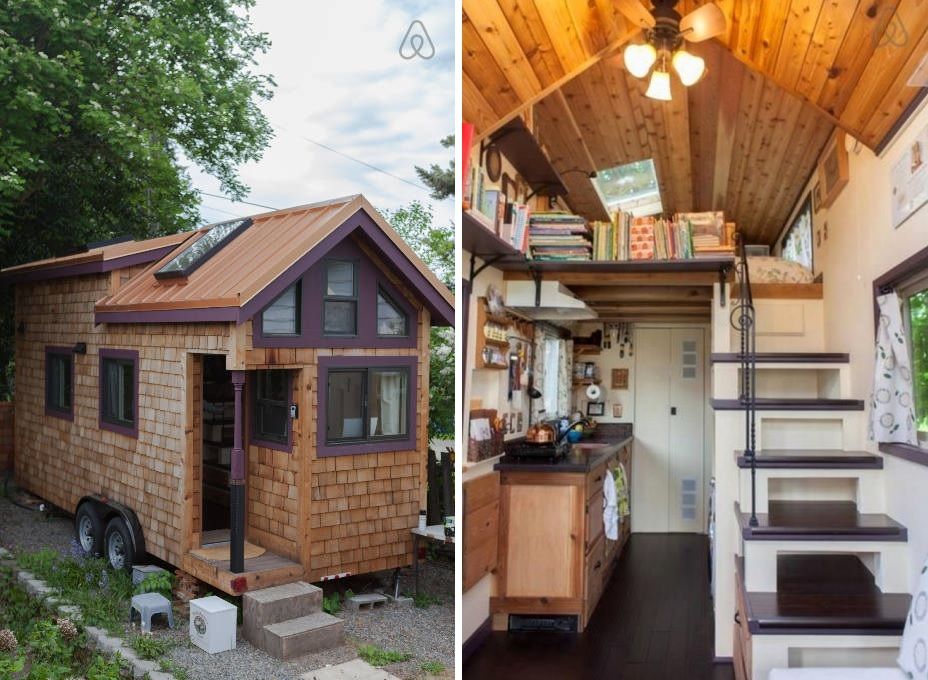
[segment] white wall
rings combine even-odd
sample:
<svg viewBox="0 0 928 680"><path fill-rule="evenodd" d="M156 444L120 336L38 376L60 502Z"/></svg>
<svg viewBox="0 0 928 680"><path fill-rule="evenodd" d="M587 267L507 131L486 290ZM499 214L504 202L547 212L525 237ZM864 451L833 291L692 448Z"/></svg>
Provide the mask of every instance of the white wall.
<svg viewBox="0 0 928 680"><path fill-rule="evenodd" d="M868 400L872 382L874 325L872 295L872 281L919 250L928 246L928 206L924 206L897 228L893 228L891 218L891 168L918 134L928 123L928 108L923 107L879 157L853 140L849 140L849 181L830 208L813 213L813 230L822 232L822 246L816 246L816 232L813 236L815 270L824 275L824 322L827 351L851 353L851 388L853 397ZM928 554L928 521L923 500L928 491L928 468L887 455L885 462L887 513L909 529L911 584L914 588L916 576ZM859 441L866 443L865 417L860 424Z"/></svg>
<svg viewBox="0 0 928 680"><path fill-rule="evenodd" d="M618 344L614 344L610 349L603 349L599 355L579 355L574 360L578 362L592 362L597 365L601 381L602 396L599 401L605 401L605 415L594 417L598 422L609 423L634 423L635 395L634 391L635 381L635 355L630 356L627 347L624 357L620 357L620 349ZM629 372L629 389L617 390L611 389L611 372L613 368L626 368ZM573 389L571 411L579 410L585 416L588 400L585 394L586 385ZM585 337L597 330L603 330L603 323L585 323L577 324L573 331L575 336ZM613 406L616 402L623 405L623 414L620 418L613 417ZM630 333L630 339L634 344L634 328Z"/></svg>

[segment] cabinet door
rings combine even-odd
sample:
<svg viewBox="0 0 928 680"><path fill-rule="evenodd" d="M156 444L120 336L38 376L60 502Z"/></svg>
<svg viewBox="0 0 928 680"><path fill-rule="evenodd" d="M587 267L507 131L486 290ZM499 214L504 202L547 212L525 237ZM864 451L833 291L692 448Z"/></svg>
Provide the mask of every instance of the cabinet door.
<svg viewBox="0 0 928 680"><path fill-rule="evenodd" d="M701 328L688 329L675 329L671 331L669 442L668 469L669 532L703 532L705 525L703 518L704 495L703 484L703 471L705 443L705 407L704 332Z"/></svg>
<svg viewBox="0 0 928 680"><path fill-rule="evenodd" d="M586 511L586 551L589 552L590 548L604 535L603 502L604 495L601 483L598 490L587 502Z"/></svg>
<svg viewBox="0 0 928 680"><path fill-rule="evenodd" d="M520 484L502 486L505 529L505 575L503 597L543 597L558 598L582 596L583 541L585 500L582 485Z"/></svg>

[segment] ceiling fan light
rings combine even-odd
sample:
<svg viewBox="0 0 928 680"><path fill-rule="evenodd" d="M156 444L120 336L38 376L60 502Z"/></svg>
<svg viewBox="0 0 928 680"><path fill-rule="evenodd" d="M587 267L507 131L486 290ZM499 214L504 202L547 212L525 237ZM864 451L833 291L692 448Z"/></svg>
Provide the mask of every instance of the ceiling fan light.
<svg viewBox="0 0 928 680"><path fill-rule="evenodd" d="M702 58L691 54L681 49L674 54L672 60L672 64L682 83L686 86L690 86L698 82L705 72L705 63Z"/></svg>
<svg viewBox="0 0 928 680"><path fill-rule="evenodd" d="M670 75L667 71L663 71L655 69L652 73L649 85L646 92L646 96L653 99L665 101L671 101Z"/></svg>
<svg viewBox="0 0 928 680"><path fill-rule="evenodd" d="M657 56L655 48L649 44L629 44L624 51L624 61L626 69L634 76L640 78L645 77L656 60Z"/></svg>

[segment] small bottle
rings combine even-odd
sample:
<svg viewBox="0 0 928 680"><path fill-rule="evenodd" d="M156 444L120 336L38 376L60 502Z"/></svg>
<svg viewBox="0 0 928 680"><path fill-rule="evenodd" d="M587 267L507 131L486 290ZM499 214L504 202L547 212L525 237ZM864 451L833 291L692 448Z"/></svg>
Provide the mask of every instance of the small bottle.
<svg viewBox="0 0 928 680"><path fill-rule="evenodd" d="M426 521L427 523L426 516L426 510L419 510L419 523L418 528L421 530L425 530L427 526Z"/></svg>

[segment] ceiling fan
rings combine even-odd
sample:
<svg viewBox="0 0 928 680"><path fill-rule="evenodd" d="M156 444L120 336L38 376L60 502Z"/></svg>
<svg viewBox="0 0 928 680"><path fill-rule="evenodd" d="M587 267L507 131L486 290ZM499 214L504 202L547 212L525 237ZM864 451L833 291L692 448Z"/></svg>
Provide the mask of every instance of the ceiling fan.
<svg viewBox="0 0 928 680"><path fill-rule="evenodd" d="M670 77L667 64L669 60L684 86L691 86L700 80L705 72L705 63L703 59L686 51L683 46L684 42L701 42L722 33L726 26L725 14L715 3L706 3L683 17L675 10L678 0L652 0L653 7L649 10L638 0L617 0L617 8L631 21L644 29L645 40L644 44L629 44L624 51L625 66L631 74L639 78L644 78L651 72L651 77L646 96L662 100L671 100ZM659 58L661 62L651 71Z"/></svg>

